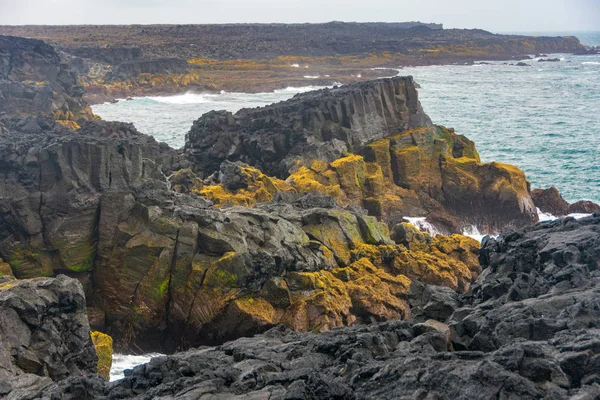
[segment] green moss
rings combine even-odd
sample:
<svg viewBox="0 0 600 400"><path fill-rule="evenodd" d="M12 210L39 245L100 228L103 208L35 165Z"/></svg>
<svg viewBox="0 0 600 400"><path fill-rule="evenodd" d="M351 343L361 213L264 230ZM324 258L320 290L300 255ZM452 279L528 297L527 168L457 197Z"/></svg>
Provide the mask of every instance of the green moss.
<svg viewBox="0 0 600 400"><path fill-rule="evenodd" d="M93 269L93 266L95 255L92 251L87 257L87 258L80 263L75 264L68 267L69 270L75 272L80 272L78 273L90 271Z"/></svg>
<svg viewBox="0 0 600 400"><path fill-rule="evenodd" d="M208 278L207 285L215 287L223 287L236 288L238 279L236 275L226 270L221 269L217 269L210 272L210 276Z"/></svg>
<svg viewBox="0 0 600 400"><path fill-rule="evenodd" d="M160 297L164 296L168 288L169 284L169 279L167 278L161 283L158 289L158 293Z"/></svg>

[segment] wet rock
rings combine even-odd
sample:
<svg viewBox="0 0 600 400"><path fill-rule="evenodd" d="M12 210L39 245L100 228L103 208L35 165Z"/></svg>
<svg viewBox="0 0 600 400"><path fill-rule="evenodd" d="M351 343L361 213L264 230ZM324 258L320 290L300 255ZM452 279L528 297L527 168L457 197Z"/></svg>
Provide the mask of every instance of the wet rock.
<svg viewBox="0 0 600 400"><path fill-rule="evenodd" d="M569 206L567 211L569 214L574 213L581 213L588 214L600 212L600 205L590 201L583 200L577 202L570 205Z"/></svg>
<svg viewBox="0 0 600 400"><path fill-rule="evenodd" d="M536 207L540 209L543 212L559 217L569 214L569 203L562 198L557 188L553 187L546 189L536 189L531 191L531 196Z"/></svg>

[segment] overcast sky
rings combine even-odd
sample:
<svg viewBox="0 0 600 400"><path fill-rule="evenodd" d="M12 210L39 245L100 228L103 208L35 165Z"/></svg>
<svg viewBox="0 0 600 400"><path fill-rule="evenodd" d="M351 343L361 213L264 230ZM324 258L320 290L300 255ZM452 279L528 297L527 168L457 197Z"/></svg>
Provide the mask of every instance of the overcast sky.
<svg viewBox="0 0 600 400"><path fill-rule="evenodd" d="M170 24L183 23L300 22L355 21L383 21L394 22L418 20L425 22L443 23L446 28L481 28L495 32L576 31L600 30L600 0L386 0L164 0L0 0L0 24L142 24L159 23Z"/></svg>

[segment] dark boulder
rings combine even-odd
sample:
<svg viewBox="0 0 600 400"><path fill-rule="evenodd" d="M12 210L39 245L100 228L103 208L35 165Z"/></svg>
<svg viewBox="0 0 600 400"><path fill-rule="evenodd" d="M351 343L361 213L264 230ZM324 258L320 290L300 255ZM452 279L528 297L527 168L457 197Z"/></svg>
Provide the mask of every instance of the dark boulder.
<svg viewBox="0 0 600 400"><path fill-rule="evenodd" d="M53 381L59 381L71 376L91 375L96 373L97 363L96 352L90 336L90 329L86 313L85 298L82 285L76 280L61 275L56 278L37 278L29 280L20 280L0 278L0 382L0 396L15 398L30 391L51 386Z"/></svg>
<svg viewBox="0 0 600 400"><path fill-rule="evenodd" d="M570 214L573 213L579 213L588 214L600 212L600 206L596 203L586 200L582 200L569 205L567 212Z"/></svg>
<svg viewBox="0 0 600 400"><path fill-rule="evenodd" d="M600 256L600 214L578 220L571 218L541 223L534 226L502 235L497 239L486 237L479 255L483 271L467 293L462 298L463 308L456 310L451 322L455 347L472 350L491 351L520 338L530 340L550 340L560 333L568 334L579 329L589 329L600 327L600 308L593 306L600 298L600 275L598 271Z"/></svg>
<svg viewBox="0 0 600 400"><path fill-rule="evenodd" d="M531 196L536 207L540 209L543 213L548 213L557 217L563 216L569 214L568 207L569 209L569 203L563 199L556 187L551 187L547 189L535 189L530 192Z"/></svg>

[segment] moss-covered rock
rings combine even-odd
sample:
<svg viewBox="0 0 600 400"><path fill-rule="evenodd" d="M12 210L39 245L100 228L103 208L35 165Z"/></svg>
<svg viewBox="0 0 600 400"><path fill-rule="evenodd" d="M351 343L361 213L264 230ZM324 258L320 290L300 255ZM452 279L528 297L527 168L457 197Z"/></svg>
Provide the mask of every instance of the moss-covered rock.
<svg viewBox="0 0 600 400"><path fill-rule="evenodd" d="M195 191L200 195L212 201L216 206L220 207L241 206L250 207L258 203L271 201L277 193L291 191L295 191L287 182L273 177L269 177L256 168L240 163L228 163L229 167L227 171L229 175L234 175L235 179L227 175L228 181L222 176L222 183L215 185L209 185ZM235 172L229 171L233 168Z"/></svg>
<svg viewBox="0 0 600 400"><path fill-rule="evenodd" d="M103 377L108 380L110 379L110 372L112 364L113 346L113 340L110 336L100 332L96 331L92 331L91 336L98 358L97 370L99 375Z"/></svg>
<svg viewBox="0 0 600 400"><path fill-rule="evenodd" d="M0 277L4 277L5 276L10 277L14 277L14 275L11 267L9 263L4 262L4 260L0 258Z"/></svg>

